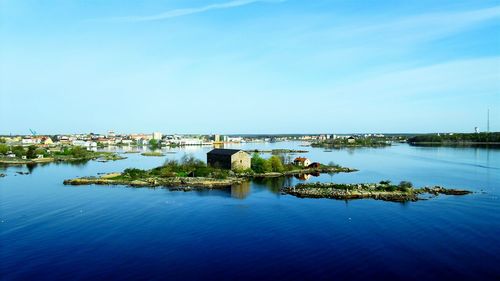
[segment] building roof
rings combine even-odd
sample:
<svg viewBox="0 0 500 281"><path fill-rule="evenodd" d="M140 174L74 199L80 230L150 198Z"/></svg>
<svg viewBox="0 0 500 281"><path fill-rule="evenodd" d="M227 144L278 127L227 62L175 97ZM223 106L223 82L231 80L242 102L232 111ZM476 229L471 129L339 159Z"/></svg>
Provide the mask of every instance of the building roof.
<svg viewBox="0 0 500 281"><path fill-rule="evenodd" d="M303 157L298 157L296 158L295 158L294 162L305 162L305 161L310 159Z"/></svg>
<svg viewBox="0 0 500 281"><path fill-rule="evenodd" d="M214 149L207 153L208 154L217 155L221 155L230 156L239 152L243 150L237 149Z"/></svg>

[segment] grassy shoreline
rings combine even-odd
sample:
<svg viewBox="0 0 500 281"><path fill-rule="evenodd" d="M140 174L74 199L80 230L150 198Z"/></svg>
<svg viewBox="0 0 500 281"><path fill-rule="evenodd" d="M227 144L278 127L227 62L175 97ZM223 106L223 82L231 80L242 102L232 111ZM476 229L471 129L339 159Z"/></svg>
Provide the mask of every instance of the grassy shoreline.
<svg viewBox="0 0 500 281"><path fill-rule="evenodd" d="M161 152L145 152L140 154L143 156L150 157L162 157L166 155Z"/></svg>
<svg viewBox="0 0 500 281"><path fill-rule="evenodd" d="M67 162L88 161L92 160L105 161L115 161L119 160L126 159L126 157L120 156L114 153L106 152L95 152L90 155L82 157L65 156L59 155L55 155L51 157L37 158L31 159L9 158L3 157L5 158L0 158L0 164L7 165L18 165L35 164L55 162Z"/></svg>

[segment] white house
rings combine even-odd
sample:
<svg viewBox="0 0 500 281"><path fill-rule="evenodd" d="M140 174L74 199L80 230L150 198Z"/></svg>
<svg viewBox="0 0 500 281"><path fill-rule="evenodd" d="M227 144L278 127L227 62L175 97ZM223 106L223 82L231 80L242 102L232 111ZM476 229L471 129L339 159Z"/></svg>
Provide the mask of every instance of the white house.
<svg viewBox="0 0 500 281"><path fill-rule="evenodd" d="M303 157L298 157L294 159L294 164L299 166L306 167L310 165L311 163L310 159Z"/></svg>

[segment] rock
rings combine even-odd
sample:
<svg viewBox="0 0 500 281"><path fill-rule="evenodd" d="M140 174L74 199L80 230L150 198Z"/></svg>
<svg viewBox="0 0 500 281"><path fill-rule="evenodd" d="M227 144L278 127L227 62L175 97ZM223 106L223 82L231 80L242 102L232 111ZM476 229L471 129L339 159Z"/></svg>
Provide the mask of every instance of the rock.
<svg viewBox="0 0 500 281"><path fill-rule="evenodd" d="M431 194L435 196L439 194L450 195L465 195L472 192L466 190L448 189L438 186L432 187L426 187L419 189L403 189L393 186L389 190L387 185L375 184L348 184L326 183L309 183L307 184L298 184L293 187L286 187L282 189L283 193L302 198L328 198L346 200L355 199L370 198L378 200L397 202L404 202L422 200L417 196L420 194Z"/></svg>

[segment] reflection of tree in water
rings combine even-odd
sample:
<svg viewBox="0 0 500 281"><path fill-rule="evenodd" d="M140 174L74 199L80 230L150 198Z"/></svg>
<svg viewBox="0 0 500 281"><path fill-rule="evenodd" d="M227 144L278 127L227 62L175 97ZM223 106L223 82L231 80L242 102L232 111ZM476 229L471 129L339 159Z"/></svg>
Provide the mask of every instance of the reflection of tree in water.
<svg viewBox="0 0 500 281"><path fill-rule="evenodd" d="M53 164L58 165L68 165L78 167L83 167L87 165L87 163L91 160L76 160L74 161L57 162L53 162Z"/></svg>
<svg viewBox="0 0 500 281"><path fill-rule="evenodd" d="M250 192L250 182L248 181L246 181L239 184L236 184L231 187L231 197L239 199L243 199L247 197Z"/></svg>
<svg viewBox="0 0 500 281"><path fill-rule="evenodd" d="M329 170L328 174L330 177L330 181L333 181L333 176L338 173L330 171Z"/></svg>
<svg viewBox="0 0 500 281"><path fill-rule="evenodd" d="M35 163L28 163L30 164L26 164L26 166L30 174L31 174L36 167L37 167L37 164Z"/></svg>
<svg viewBox="0 0 500 281"><path fill-rule="evenodd" d="M56 162L49 163L51 162L47 162L45 163L30 163L26 164L27 169L30 174L35 170L35 168L46 166L54 164L58 165L59 164L67 164L71 162L60 163ZM76 165L80 165L82 164L78 164Z"/></svg>
<svg viewBox="0 0 500 281"><path fill-rule="evenodd" d="M271 192L275 193L279 193L281 189L282 188L286 186L291 186L292 184L292 177L277 177L273 178L257 178L253 180L256 184L265 185Z"/></svg>

